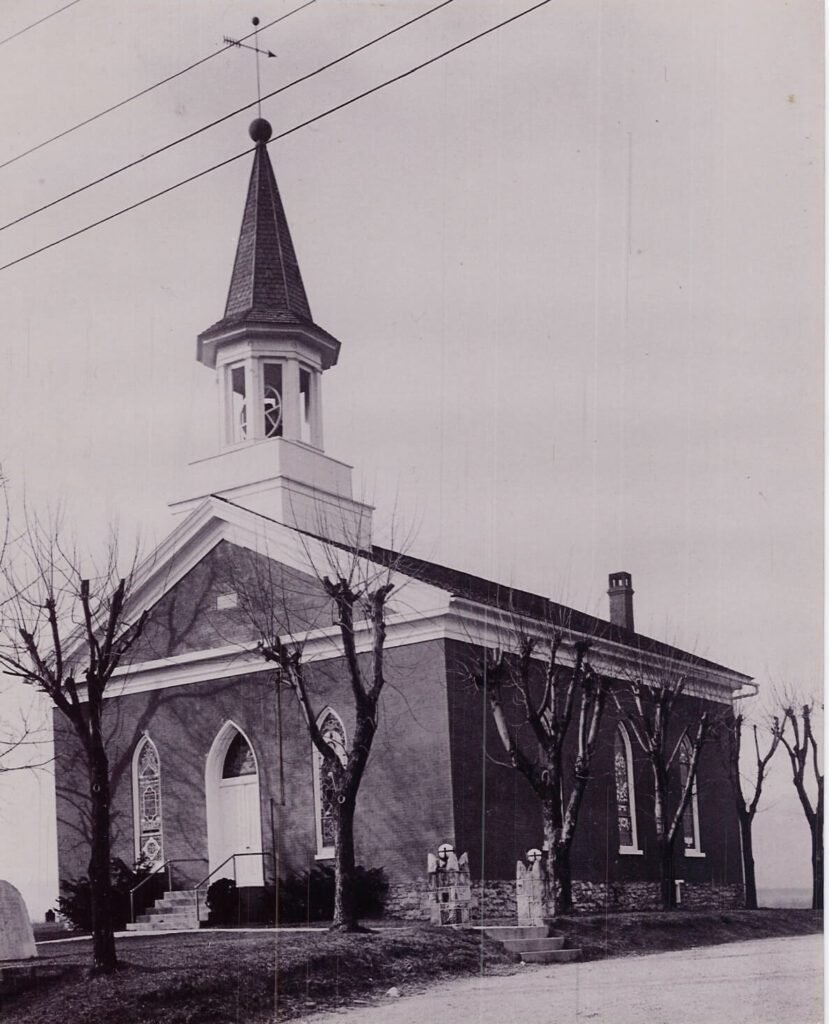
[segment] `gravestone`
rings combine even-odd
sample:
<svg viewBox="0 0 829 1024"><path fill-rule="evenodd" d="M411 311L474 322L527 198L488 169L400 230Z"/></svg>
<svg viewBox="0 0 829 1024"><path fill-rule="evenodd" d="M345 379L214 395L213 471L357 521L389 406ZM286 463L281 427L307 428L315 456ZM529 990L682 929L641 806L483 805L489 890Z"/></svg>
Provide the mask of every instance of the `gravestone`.
<svg viewBox="0 0 829 1024"><path fill-rule="evenodd" d="M35 958L38 954L35 946L32 926L23 898L17 889L7 881L0 880L0 961L4 961Z"/></svg>
<svg viewBox="0 0 829 1024"><path fill-rule="evenodd" d="M516 891L518 923L521 927L546 925L552 914L552 904L549 879L541 850L534 848L527 852L528 867L521 860L516 863Z"/></svg>
<svg viewBox="0 0 829 1024"><path fill-rule="evenodd" d="M428 853L427 864L429 883L428 899L431 923L440 925L453 924L469 924L470 910L474 904L471 891L471 885L467 853L457 857L451 844L445 843L440 846L437 856Z"/></svg>

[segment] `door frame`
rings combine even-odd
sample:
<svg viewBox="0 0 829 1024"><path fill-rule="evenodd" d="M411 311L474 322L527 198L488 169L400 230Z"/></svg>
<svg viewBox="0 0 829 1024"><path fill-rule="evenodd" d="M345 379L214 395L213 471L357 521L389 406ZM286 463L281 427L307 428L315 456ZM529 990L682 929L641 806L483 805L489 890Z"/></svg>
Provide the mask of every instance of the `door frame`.
<svg viewBox="0 0 829 1024"><path fill-rule="evenodd" d="M205 772L205 787L207 838L209 871L216 870L228 854L225 839L223 812L220 787L225 758L231 744L237 733L243 737L252 752L256 770L255 833L258 838L258 853L264 853L261 818L261 779L257 755L253 744L246 732L232 720L227 720L217 734L206 759ZM248 858L258 866L254 869L246 867L245 875L258 880L250 884L264 885L264 872L263 857ZM228 877L233 877L229 871Z"/></svg>

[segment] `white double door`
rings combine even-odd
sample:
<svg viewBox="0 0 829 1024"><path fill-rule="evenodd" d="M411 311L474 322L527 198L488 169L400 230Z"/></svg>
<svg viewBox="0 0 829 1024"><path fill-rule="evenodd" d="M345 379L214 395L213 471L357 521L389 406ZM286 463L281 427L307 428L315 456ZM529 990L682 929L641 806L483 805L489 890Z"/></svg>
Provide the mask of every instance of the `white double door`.
<svg viewBox="0 0 829 1024"><path fill-rule="evenodd" d="M261 886L263 882L262 843L258 775L254 774L222 779L219 783L219 807L221 826L221 842L217 851L217 864L236 854L234 861L227 864L225 871L220 873L226 877L233 877L233 864L235 864L235 878L237 886Z"/></svg>

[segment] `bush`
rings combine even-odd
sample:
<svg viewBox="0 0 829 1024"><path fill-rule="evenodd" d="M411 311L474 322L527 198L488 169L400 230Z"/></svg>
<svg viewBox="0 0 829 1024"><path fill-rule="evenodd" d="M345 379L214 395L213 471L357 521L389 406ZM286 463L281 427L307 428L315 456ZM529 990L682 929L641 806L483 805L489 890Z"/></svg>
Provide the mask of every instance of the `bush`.
<svg viewBox="0 0 829 1024"><path fill-rule="evenodd" d="M334 900L334 871L332 867L319 865L310 872L292 875L279 881L278 899L279 923L294 923L314 921L329 921L333 918ZM389 884L383 868L366 869L361 866L356 867L356 908L358 918L382 916L388 894Z"/></svg>
<svg viewBox="0 0 829 1024"><path fill-rule="evenodd" d="M133 888L150 876L153 872L146 862L140 861L132 868L119 858L114 858L111 863L112 907L113 926L115 930L123 930L130 919L130 893ZM92 930L91 887L87 876L74 881L61 880L62 895L58 898L59 913L77 930L88 932ZM135 914L141 913L160 893L159 888L165 876L161 872L158 883L149 882L136 895Z"/></svg>
<svg viewBox="0 0 829 1024"><path fill-rule="evenodd" d="M207 890L206 903L210 912L209 923L215 925L232 925L238 923L239 917L239 896L236 883L233 879L221 878L211 884Z"/></svg>

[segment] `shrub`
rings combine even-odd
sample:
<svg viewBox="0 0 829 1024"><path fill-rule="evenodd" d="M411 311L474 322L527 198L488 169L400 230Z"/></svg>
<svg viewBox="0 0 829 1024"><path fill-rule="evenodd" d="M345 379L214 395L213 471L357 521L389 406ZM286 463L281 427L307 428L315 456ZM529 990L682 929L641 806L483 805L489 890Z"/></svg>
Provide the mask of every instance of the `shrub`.
<svg viewBox="0 0 829 1024"><path fill-rule="evenodd" d="M332 867L321 865L309 872L291 875L279 881L278 901L279 905L279 922L286 923L332 920L334 904L334 871ZM356 867L356 907L358 917L377 917L382 915L388 894L389 884L383 868L366 869L361 866Z"/></svg>
<svg viewBox="0 0 829 1024"><path fill-rule="evenodd" d="M207 890L206 903L210 912L209 923L215 925L230 925L238 923L239 917L239 897L236 882L228 878L220 878L211 884Z"/></svg>
<svg viewBox="0 0 829 1024"><path fill-rule="evenodd" d="M153 872L146 862L140 861L132 868L119 858L114 858L111 863L112 909L113 925L115 930L123 930L130 919L130 893L133 888L150 876ZM78 931L92 931L91 888L88 877L82 877L75 881L60 880L62 894L58 899L59 913ZM135 914L141 913L159 894L159 885L149 882L136 895ZM159 874L159 883L163 885L163 874Z"/></svg>

